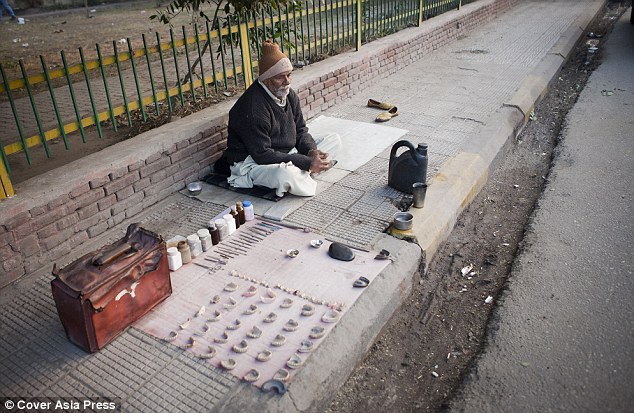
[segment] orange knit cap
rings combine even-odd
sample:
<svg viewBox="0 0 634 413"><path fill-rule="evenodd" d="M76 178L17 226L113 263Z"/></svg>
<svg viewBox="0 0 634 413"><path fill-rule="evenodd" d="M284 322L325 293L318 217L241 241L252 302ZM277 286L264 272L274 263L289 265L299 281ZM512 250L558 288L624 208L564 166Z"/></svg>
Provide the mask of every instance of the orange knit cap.
<svg viewBox="0 0 634 413"><path fill-rule="evenodd" d="M285 54L281 52L278 45L270 40L266 40L262 45L261 50L261 56L259 62L259 80L265 80L287 71L292 71L293 67L290 61Z"/></svg>

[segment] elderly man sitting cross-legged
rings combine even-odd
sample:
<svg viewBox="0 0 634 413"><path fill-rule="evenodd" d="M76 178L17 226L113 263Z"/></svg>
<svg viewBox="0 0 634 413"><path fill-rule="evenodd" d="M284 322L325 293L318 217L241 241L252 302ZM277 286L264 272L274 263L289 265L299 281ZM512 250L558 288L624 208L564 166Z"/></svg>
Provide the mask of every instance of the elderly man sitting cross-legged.
<svg viewBox="0 0 634 413"><path fill-rule="evenodd" d="M287 192L300 196L314 196L317 184L310 175L324 171L332 167L334 157L341 144L339 135L333 134L313 138L309 132L303 117L298 96L290 87L291 74L293 69L291 62L279 49L275 43L267 40L262 46L259 64L260 76L243 94L229 112L228 137L227 148L223 155L223 161L229 165L231 174L228 179L230 185L237 188L250 188L256 185L268 187L276 190L276 196L282 196Z"/></svg>

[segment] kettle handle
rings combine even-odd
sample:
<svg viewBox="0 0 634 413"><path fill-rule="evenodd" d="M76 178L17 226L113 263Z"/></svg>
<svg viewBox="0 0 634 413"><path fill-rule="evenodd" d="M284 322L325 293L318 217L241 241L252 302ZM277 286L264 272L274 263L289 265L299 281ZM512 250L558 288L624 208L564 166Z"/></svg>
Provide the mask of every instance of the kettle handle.
<svg viewBox="0 0 634 413"><path fill-rule="evenodd" d="M403 140L396 142L393 146L391 150L390 157L390 159L394 158L395 155L397 150L401 147L406 146L410 149L410 155L411 155L413 159L415 159L414 154L415 151L416 153L416 149L412 143L406 140Z"/></svg>

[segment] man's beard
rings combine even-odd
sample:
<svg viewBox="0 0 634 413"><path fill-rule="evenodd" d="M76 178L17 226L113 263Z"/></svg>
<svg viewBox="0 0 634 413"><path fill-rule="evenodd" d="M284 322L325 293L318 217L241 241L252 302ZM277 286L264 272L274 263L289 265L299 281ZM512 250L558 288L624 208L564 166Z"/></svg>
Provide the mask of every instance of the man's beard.
<svg viewBox="0 0 634 413"><path fill-rule="evenodd" d="M280 100L284 100L286 98L290 91L290 86L282 86L276 90L275 94Z"/></svg>

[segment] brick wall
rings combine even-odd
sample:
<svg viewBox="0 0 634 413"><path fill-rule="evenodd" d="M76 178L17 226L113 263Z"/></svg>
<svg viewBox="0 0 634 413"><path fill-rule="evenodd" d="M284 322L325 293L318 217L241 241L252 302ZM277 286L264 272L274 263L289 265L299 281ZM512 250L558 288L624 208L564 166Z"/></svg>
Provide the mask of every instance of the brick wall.
<svg viewBox="0 0 634 413"><path fill-rule="evenodd" d="M24 276L50 267L73 250L138 214L186 185L207 175L226 146L228 106L221 105L203 111L121 143L41 177L16 185L16 197L0 202L0 288ZM359 51L342 54L312 65L297 73L293 85L299 95L306 119L310 119L324 110L361 91L374 79L387 76L416 61L517 4L520 0L482 0L463 7L460 12L451 12L428 21L420 28L411 28L366 45Z"/></svg>

